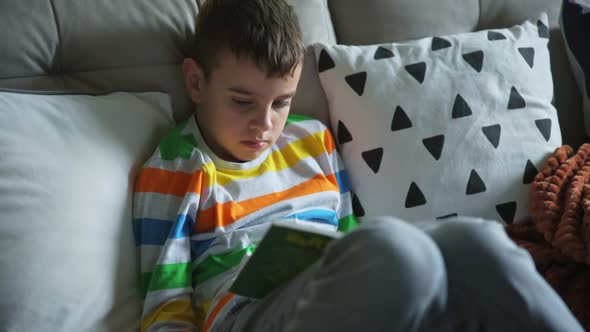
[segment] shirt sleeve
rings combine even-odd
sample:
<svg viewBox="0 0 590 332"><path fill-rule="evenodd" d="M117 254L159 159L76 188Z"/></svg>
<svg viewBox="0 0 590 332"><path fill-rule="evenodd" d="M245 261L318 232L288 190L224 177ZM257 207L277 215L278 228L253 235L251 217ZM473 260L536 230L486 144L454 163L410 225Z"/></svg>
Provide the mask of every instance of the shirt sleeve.
<svg viewBox="0 0 590 332"><path fill-rule="evenodd" d="M332 170L336 178L341 197L337 214L339 222L338 223L338 231L348 232L358 227L359 223L357 217L354 215L352 205L352 195L350 182L348 173L340 156L337 149L332 135L329 129L326 127L324 137L324 145L328 154Z"/></svg>
<svg viewBox="0 0 590 332"><path fill-rule="evenodd" d="M203 175L201 170L190 173L146 165L141 170L136 182L134 199L133 218L134 233L140 256L140 283L144 303L141 320L141 331L196 331L199 324L192 307L191 300L193 291L190 238L195 221Z"/></svg>

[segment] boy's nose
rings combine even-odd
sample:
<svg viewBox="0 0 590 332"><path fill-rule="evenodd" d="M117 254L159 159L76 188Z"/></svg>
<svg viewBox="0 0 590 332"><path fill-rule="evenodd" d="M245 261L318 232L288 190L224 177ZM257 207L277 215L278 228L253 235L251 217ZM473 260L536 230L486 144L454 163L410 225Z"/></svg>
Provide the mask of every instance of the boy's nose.
<svg viewBox="0 0 590 332"><path fill-rule="evenodd" d="M251 122L251 129L262 131L262 132L270 130L272 127L272 111L273 111L270 107L259 110L254 117Z"/></svg>

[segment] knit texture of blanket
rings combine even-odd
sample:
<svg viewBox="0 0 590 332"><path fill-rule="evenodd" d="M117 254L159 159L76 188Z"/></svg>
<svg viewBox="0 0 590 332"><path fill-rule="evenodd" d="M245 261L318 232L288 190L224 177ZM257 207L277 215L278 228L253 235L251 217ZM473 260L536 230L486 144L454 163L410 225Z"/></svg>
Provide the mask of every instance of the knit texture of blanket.
<svg viewBox="0 0 590 332"><path fill-rule="evenodd" d="M529 213L531 218L523 222L507 225L506 230L510 238L531 254L535 262L537 269L562 298L587 331L590 331L590 144L583 144L576 153L570 146L563 146L557 149L536 176L532 184L529 199Z"/></svg>

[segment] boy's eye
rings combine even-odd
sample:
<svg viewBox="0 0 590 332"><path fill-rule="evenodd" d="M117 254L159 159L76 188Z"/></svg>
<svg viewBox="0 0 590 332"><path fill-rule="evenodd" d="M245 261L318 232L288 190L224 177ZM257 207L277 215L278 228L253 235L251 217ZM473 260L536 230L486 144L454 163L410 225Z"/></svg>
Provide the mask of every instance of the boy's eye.
<svg viewBox="0 0 590 332"><path fill-rule="evenodd" d="M234 98L232 100L234 104L238 105L239 106L249 106L253 104L251 101L245 100Z"/></svg>
<svg viewBox="0 0 590 332"><path fill-rule="evenodd" d="M278 100L280 101L276 101L272 104L276 107L280 108L288 106L290 103L290 101L288 100Z"/></svg>

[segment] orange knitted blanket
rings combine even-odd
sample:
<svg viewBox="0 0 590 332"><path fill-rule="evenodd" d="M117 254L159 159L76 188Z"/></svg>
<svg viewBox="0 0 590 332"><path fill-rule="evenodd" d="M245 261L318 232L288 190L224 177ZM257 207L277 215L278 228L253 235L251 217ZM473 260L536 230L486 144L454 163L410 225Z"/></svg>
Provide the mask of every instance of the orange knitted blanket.
<svg viewBox="0 0 590 332"><path fill-rule="evenodd" d="M507 225L506 229L509 236L521 247L530 252L538 270L563 299L587 331L590 331L590 144L583 144L576 153L570 146L563 146L557 149L536 176L531 186L529 198L529 213L531 218L524 222Z"/></svg>

